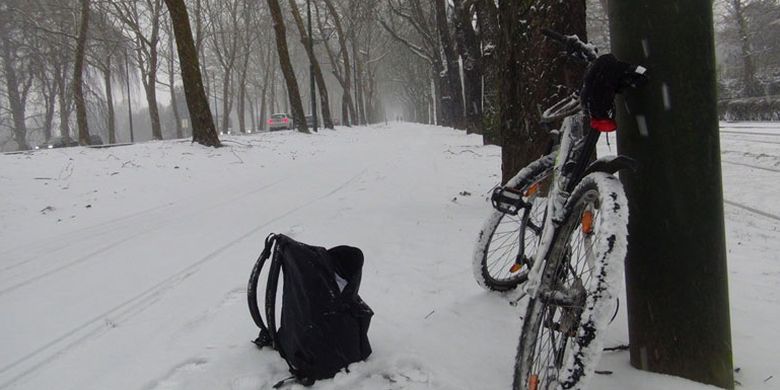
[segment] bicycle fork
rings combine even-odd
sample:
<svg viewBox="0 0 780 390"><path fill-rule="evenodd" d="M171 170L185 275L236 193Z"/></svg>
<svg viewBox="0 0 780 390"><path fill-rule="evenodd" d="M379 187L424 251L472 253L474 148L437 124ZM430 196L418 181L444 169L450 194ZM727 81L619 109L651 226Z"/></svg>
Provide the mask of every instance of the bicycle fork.
<svg viewBox="0 0 780 390"><path fill-rule="evenodd" d="M545 216L545 221L538 249L534 256L533 263L528 275L528 279L524 286L525 293L532 298L537 298L538 290L540 285L545 262L551 247L557 227L553 220L553 213L547 212ZM554 185L547 200L547 210L554 210L554 204L558 191L557 184Z"/></svg>

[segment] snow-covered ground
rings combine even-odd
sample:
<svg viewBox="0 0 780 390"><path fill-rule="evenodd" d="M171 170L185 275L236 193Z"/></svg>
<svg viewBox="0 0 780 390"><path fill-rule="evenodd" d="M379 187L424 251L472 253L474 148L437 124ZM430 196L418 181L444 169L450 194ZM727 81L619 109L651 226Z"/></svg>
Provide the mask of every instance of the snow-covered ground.
<svg viewBox="0 0 780 390"><path fill-rule="evenodd" d="M282 132L227 138L225 148L211 149L181 141L154 142L107 149L69 148L0 157L0 389L266 389L288 375L286 365L276 352L258 349L250 342L258 333L246 309L245 282L268 232L282 233L315 245L351 244L362 248L366 255L361 295L376 312L369 335L375 353L365 362L352 365L350 373L316 383L313 389L509 389L523 303L512 307L504 297L482 291L472 279L470 255L475 236L489 210L487 193L498 180L500 152L496 147L481 145L481 138L445 128L396 123L384 126L326 131L313 135ZM722 139L734 354L741 389L780 389L777 331L780 327L780 201L780 124L723 124ZM614 373L595 377L592 389L703 389L709 387L673 377L644 373L630 367L626 351L605 353L599 368ZM626 344L628 339L624 312L610 328L607 344Z"/></svg>

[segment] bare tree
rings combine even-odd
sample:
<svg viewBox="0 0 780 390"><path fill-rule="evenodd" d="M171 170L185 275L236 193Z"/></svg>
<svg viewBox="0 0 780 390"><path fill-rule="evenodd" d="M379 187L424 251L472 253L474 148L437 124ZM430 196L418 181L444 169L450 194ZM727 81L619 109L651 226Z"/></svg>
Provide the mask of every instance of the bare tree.
<svg viewBox="0 0 780 390"><path fill-rule="evenodd" d="M241 26L243 15L240 8L241 0L205 0L206 11L208 15L210 32L207 39L211 43L210 48L217 62L221 73L222 101L222 114L220 130L226 132L230 126L230 114L233 108L234 97L233 93L234 77L240 42L239 30Z"/></svg>
<svg viewBox="0 0 780 390"><path fill-rule="evenodd" d="M471 0L454 0L453 21L455 29L454 35L458 54L462 62L463 74L462 83L463 87L465 124L467 132L482 134L482 98L483 94L482 79L484 72L482 53L482 43L474 28L474 21L477 17L477 1Z"/></svg>
<svg viewBox="0 0 780 390"><path fill-rule="evenodd" d="M738 87L737 95L741 97L752 97L764 95L764 89L758 75L763 74L765 83L771 83L772 73L776 73L780 66L780 57L777 53L780 47L777 43L780 30L776 21L780 16L780 6L776 0L722 0L716 3L720 5L724 12L717 37L718 43L724 46L736 48L726 52L726 67L730 67L737 71ZM730 78L732 72L726 72L726 76ZM776 87L774 93L780 88Z"/></svg>
<svg viewBox="0 0 780 390"><path fill-rule="evenodd" d="M437 27L441 46L444 68L442 72L444 75L443 88L443 99L445 103L443 108L447 111L448 124L459 129L465 128L463 112L463 101L458 62L450 34L446 8L446 0L434 0L434 5Z"/></svg>
<svg viewBox="0 0 780 390"><path fill-rule="evenodd" d="M301 38L301 42L305 49L312 67L319 92L321 109L324 126L330 129L334 128L331 116L329 97L326 83L322 73L320 65L318 60L309 41L307 32L295 0L289 0L289 6L296 25Z"/></svg>
<svg viewBox="0 0 780 390"><path fill-rule="evenodd" d="M198 54L193 37L186 6L183 0L165 0L172 22L172 26L175 34L183 84L193 130L193 142L197 142L206 146L221 146L209 107L200 72Z"/></svg>
<svg viewBox="0 0 780 390"><path fill-rule="evenodd" d="M238 118L238 128L241 133L246 133L246 104L249 99L251 103L251 99L248 95L248 85L247 81L250 63L251 52L254 50L255 39L256 35L251 33L252 21L250 14L258 12L255 8L251 6L249 2L243 0L242 9L242 19L240 29L237 34L239 38L238 68L237 97L237 105L236 109Z"/></svg>
<svg viewBox="0 0 780 390"><path fill-rule="evenodd" d="M286 38L286 31L282 12L278 0L267 0L274 23L274 28L276 40L277 50L280 66L285 79L289 101L292 109L293 118L296 126L300 132L308 133L304 112L296 79L292 65L290 61Z"/></svg>
<svg viewBox="0 0 780 390"><path fill-rule="evenodd" d="M108 135L108 143L117 143L116 126L116 116L114 102L113 84L115 80L126 82L127 74L123 58L125 51L129 49L130 43L114 21L106 11L102 4L98 3L92 5L92 14L95 16L90 18L90 28L94 42L88 47L87 58L88 64L103 73L103 83L106 106L106 124Z"/></svg>
<svg viewBox="0 0 780 390"><path fill-rule="evenodd" d="M268 111L269 101L273 99L273 81L275 78L275 69L274 62L275 60L272 56L272 43L270 40L266 43L266 47L263 49L265 62L262 68L262 80L260 86L261 90L260 95L261 102L259 110L260 127L265 130L265 118L267 117ZM271 93L271 97L268 96L269 92Z"/></svg>
<svg viewBox="0 0 780 390"><path fill-rule="evenodd" d="M369 123L376 123L386 119L386 112L379 99L380 87L380 75L389 69L384 65L391 53L392 43L392 38L384 32L375 15L382 11L377 2L376 7L367 14L364 22L368 24L358 36L362 47L359 51L362 67L362 86L367 119Z"/></svg>
<svg viewBox="0 0 780 390"><path fill-rule="evenodd" d="M78 136L79 142L83 145L90 145L90 140L87 119L87 111L83 88L83 76L87 39L87 34L89 26L90 4L90 0L80 0L81 12L74 64L73 86L78 128Z"/></svg>
<svg viewBox="0 0 780 390"><path fill-rule="evenodd" d="M3 72L5 76L5 87L11 113L13 125L12 130L18 149L23 150L30 149L27 140L27 134L26 115L29 93L33 83L31 58L24 49L23 40L26 34L24 26L13 18L18 18L14 11L18 5L16 1L0 3L0 56L3 62Z"/></svg>
<svg viewBox="0 0 780 390"><path fill-rule="evenodd" d="M452 121L440 107L448 104L444 96L449 96L443 92L441 74L445 71L442 56L443 50L440 43L438 27L433 8L433 4L421 2L420 0L388 0L389 13L386 20L382 19L380 23L393 38L404 46L412 53L430 64L430 77L426 85L430 85L432 98L431 109L434 122L449 125Z"/></svg>
<svg viewBox="0 0 780 390"><path fill-rule="evenodd" d="M170 105L173 125L175 133L175 138L184 138L181 116L179 109L176 85L176 53L174 48L175 38L171 21L165 20L162 25L167 41L166 49L160 53L167 65L167 69L163 72L167 74L167 85L169 89L171 102Z"/></svg>
<svg viewBox="0 0 780 390"><path fill-rule="evenodd" d="M152 138L157 139L162 139L162 134L156 90L157 84L157 75L159 64L160 22L162 10L162 0L118 0L110 2L113 7L115 16L125 24L133 34L136 45L136 60L142 73L141 79L147 101L152 129Z"/></svg>
<svg viewBox="0 0 780 390"><path fill-rule="evenodd" d="M341 20L341 16L334 5L332 0L323 0L331 16L336 31L343 63L343 73L336 71L336 69L341 69L334 53L330 48L329 44L325 40L325 46L334 69L334 73L339 81L343 88L343 102L342 117L344 125L349 125L358 121L355 104L353 99L352 90L352 73L350 69L350 65L349 50L347 46L347 38ZM323 35L325 31L323 24L318 16L318 23L320 27L320 31ZM348 109L348 115L344 108Z"/></svg>
<svg viewBox="0 0 780 390"><path fill-rule="evenodd" d="M401 43L396 43L396 47L392 49L394 55L387 56L387 71L386 76L390 85L385 87L392 91L394 97L402 104L404 119L411 122L417 122L434 124L433 109L432 109L435 97L432 93L431 86L430 63L410 53Z"/></svg>

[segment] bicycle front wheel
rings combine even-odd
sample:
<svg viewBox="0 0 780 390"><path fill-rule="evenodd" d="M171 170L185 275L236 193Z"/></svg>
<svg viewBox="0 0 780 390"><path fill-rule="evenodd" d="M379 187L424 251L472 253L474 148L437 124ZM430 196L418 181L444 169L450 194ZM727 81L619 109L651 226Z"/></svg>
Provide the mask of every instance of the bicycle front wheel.
<svg viewBox="0 0 780 390"><path fill-rule="evenodd" d="M478 236L472 258L473 273L478 284L484 288L495 291L507 291L513 289L526 280L528 267L523 265L535 255L544 221L544 211L546 207L546 198L541 195L542 184L549 175L554 162L554 155L547 155L533 162L523 169L508 182L505 186L517 188L525 192L524 201L532 207L523 209L518 215L510 215L494 210L485 222ZM534 190L528 191L533 185L537 185Z"/></svg>
<svg viewBox="0 0 780 390"><path fill-rule="evenodd" d="M574 190L565 207L565 218L558 231L549 252L536 297L529 300L517 352L513 388L519 390L581 389L592 376L601 354L604 334L612 313L621 284L627 245L628 208L622 185L612 174L594 173L585 177Z"/></svg>

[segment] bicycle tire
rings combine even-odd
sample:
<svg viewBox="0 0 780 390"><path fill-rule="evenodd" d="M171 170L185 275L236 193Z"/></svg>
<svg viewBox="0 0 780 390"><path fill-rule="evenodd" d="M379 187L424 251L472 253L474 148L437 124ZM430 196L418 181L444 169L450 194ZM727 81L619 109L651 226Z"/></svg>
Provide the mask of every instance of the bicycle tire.
<svg viewBox="0 0 780 390"><path fill-rule="evenodd" d="M582 389L593 375L602 351L603 340L621 284L627 245L627 230L628 214L627 201L621 184L613 175L597 172L586 176L572 192L565 209L565 217L551 247L537 296L529 300L518 345L514 372L513 389ZM567 297L569 305L560 304L563 300L561 296ZM590 211L590 223L587 223L586 211ZM542 291L554 291L558 294L546 294Z"/></svg>
<svg viewBox="0 0 780 390"><path fill-rule="evenodd" d="M508 215L494 209L483 225L478 235L472 258L472 268L475 279L480 286L488 290L501 292L512 290L527 279L527 269L512 273L510 269L519 255L524 255L531 259L535 253L536 247L543 225L546 202L535 195L525 201L533 207L524 210L517 216ZM506 186L518 188L524 191L531 185L544 179L550 175L554 162L555 154L551 154L538 159L519 171L516 175L507 182ZM519 245L523 246L521 254Z"/></svg>

